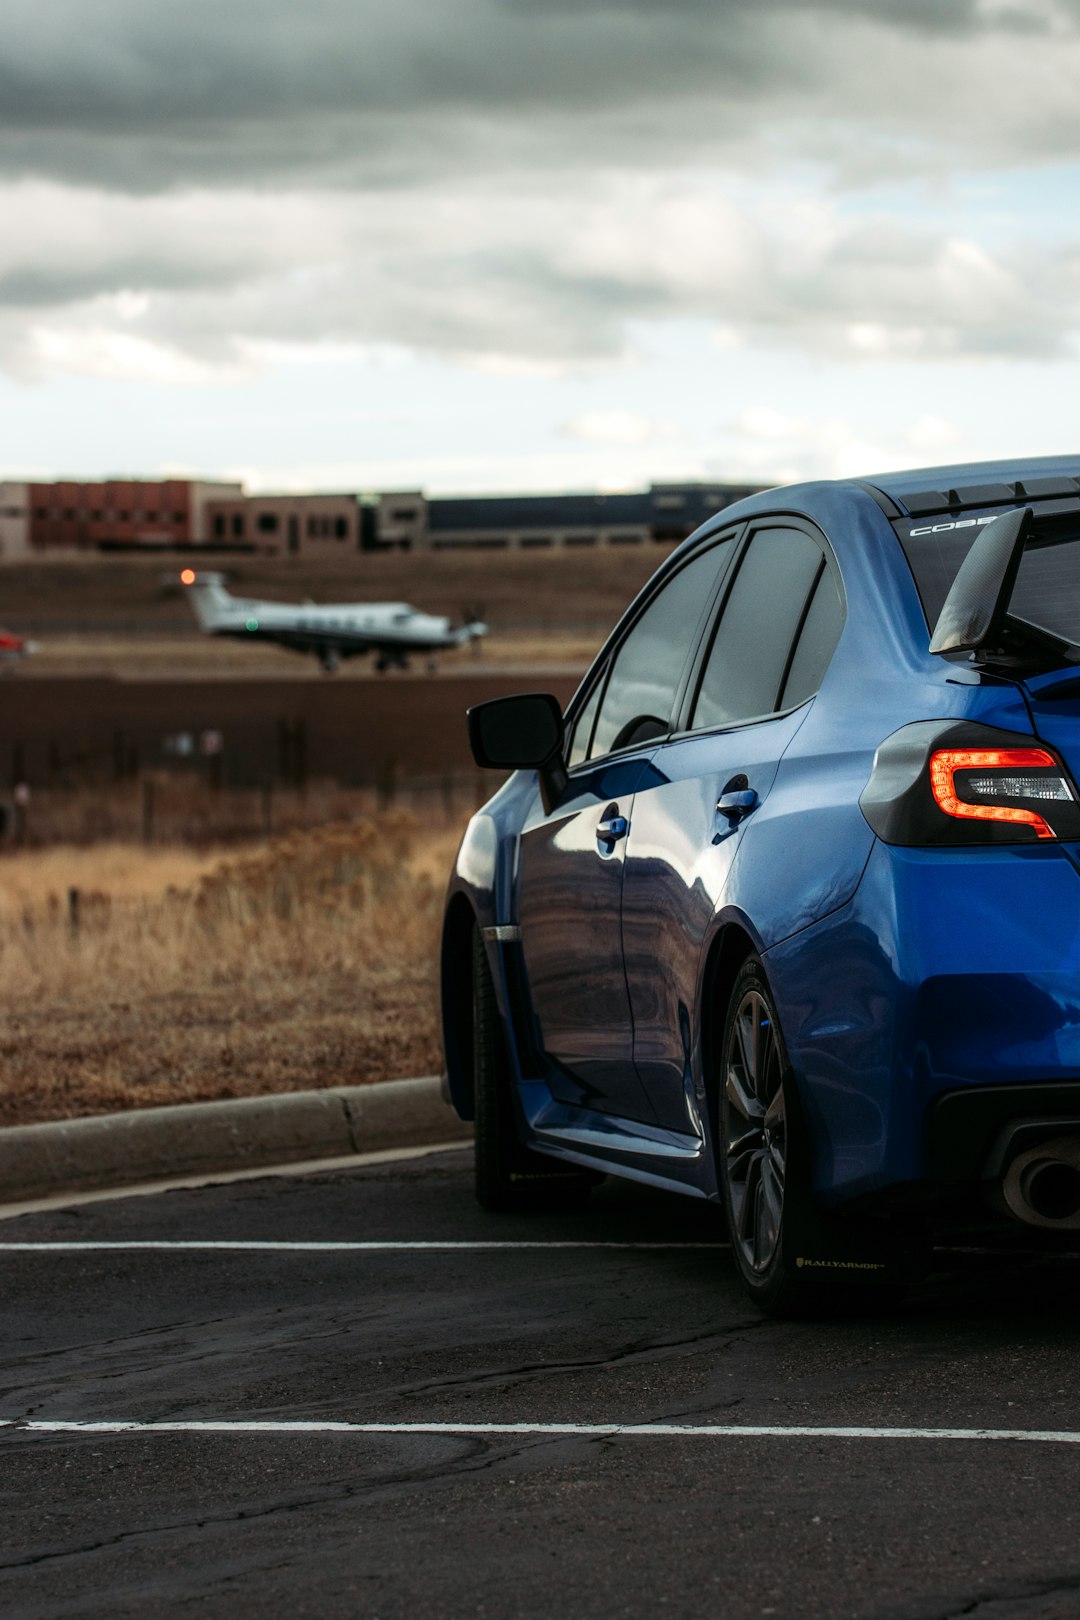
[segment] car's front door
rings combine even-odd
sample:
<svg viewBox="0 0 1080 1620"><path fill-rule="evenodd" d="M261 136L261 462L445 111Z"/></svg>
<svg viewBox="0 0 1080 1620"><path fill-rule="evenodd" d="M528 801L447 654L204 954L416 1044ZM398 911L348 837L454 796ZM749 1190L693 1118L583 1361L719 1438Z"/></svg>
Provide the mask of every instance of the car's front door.
<svg viewBox="0 0 1080 1620"><path fill-rule="evenodd" d="M623 948L634 1029L635 1066L660 1124L690 1134L699 1133L703 1098L697 1093L692 1056L702 955L744 830L771 789L781 757L806 716L805 702L816 690L839 633L842 615L839 593L822 545L805 530L778 525L759 527L742 552L721 606L695 692L686 698L686 731L660 747L653 761L652 784L638 791L627 846L623 896Z"/></svg>
<svg viewBox="0 0 1080 1620"><path fill-rule="evenodd" d="M536 1041L546 1061L551 1091L562 1101L604 1113L648 1122L655 1118L634 1066L632 1018L622 957L622 888L624 857L639 785L650 777L650 761L659 740L670 732L671 719L721 567L720 549L709 546L667 576L635 616L613 652L592 673L589 692L573 723L567 787L549 812L538 794L521 836L518 879L518 915Z"/></svg>

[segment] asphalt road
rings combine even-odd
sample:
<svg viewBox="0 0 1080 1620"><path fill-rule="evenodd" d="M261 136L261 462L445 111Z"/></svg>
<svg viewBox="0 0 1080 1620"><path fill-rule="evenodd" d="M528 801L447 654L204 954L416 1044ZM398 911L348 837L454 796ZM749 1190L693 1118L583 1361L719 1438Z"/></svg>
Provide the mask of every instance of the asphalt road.
<svg viewBox="0 0 1080 1620"><path fill-rule="evenodd" d="M456 1151L391 1164L100 1202L1 1222L0 1611L6 1619L145 1616L440 1617L742 1616L1073 1620L1080 1612L1080 1446L1061 1439L944 1438L941 1429L1036 1430L1080 1438L1076 1313L1080 1261L950 1254L900 1314L828 1324L771 1323L744 1301L713 1210L610 1181L577 1216L489 1217L472 1204L467 1153ZM589 1425L680 1425L681 1432L596 1433ZM117 1424L131 1431L31 1428L26 1423ZM862 1436L789 1433L804 1427L862 1428ZM311 1247L175 1247L198 1242ZM723 1433L732 1426L781 1431L767 1435ZM12 1250L52 1242L89 1248ZM434 1240L462 1248L395 1247Z"/></svg>

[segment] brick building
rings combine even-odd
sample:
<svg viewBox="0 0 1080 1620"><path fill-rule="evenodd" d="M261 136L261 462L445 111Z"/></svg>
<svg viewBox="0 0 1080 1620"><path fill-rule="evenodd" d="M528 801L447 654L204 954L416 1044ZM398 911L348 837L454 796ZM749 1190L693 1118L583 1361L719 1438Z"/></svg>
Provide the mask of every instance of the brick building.
<svg viewBox="0 0 1080 1620"><path fill-rule="evenodd" d="M215 497L242 492L241 484L189 479L144 480L114 479L98 482L59 481L27 483L28 547L35 551L84 550L130 546L165 548L179 544L196 544L206 539L208 502Z"/></svg>

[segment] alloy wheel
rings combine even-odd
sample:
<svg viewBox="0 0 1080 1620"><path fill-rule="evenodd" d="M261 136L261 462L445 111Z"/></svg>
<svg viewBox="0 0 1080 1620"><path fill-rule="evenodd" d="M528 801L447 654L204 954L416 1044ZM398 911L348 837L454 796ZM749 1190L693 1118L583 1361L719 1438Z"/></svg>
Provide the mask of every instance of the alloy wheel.
<svg viewBox="0 0 1080 1620"><path fill-rule="evenodd" d="M721 1125L732 1242L737 1246L744 1266L755 1275L765 1274L776 1255L781 1235L787 1155L787 1132L780 1043L770 1007L760 991L751 988L743 995L731 1024L724 1059Z"/></svg>

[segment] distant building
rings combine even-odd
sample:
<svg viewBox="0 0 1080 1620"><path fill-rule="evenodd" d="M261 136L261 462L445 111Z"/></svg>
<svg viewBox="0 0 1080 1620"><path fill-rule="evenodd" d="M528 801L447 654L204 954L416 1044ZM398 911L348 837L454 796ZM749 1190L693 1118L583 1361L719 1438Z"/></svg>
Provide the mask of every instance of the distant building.
<svg viewBox="0 0 1080 1620"><path fill-rule="evenodd" d="M407 549L506 548L568 547L681 541L711 514L754 491L749 485L694 484L654 485L642 493L451 497L428 498L418 491L381 494L377 505L377 536L379 547Z"/></svg>
<svg viewBox="0 0 1080 1620"><path fill-rule="evenodd" d="M241 483L171 478L161 481L129 480L0 483L0 556L83 550L157 550L199 548L321 558L362 550L449 550L463 548L559 548L677 542L693 532L710 515L755 491L753 486L710 483L658 484L638 493L428 497L420 490L392 491L373 496L350 494L246 494Z"/></svg>
<svg viewBox="0 0 1080 1620"><path fill-rule="evenodd" d="M216 546L245 544L265 553L322 557L349 550L372 549L375 545L374 509L363 504L356 495L318 494L245 495L239 490L225 498L215 498L207 501L205 539Z"/></svg>
<svg viewBox="0 0 1080 1620"><path fill-rule="evenodd" d="M240 483L186 479L146 480L113 479L100 482L56 481L49 483L32 482L26 485L29 549L36 551L58 551L131 548L162 549L199 543L206 539L208 501L228 493L243 494Z"/></svg>
<svg viewBox="0 0 1080 1620"><path fill-rule="evenodd" d="M10 481L0 481L0 557L15 557L25 555L30 548L29 519L29 487L26 482Z"/></svg>

